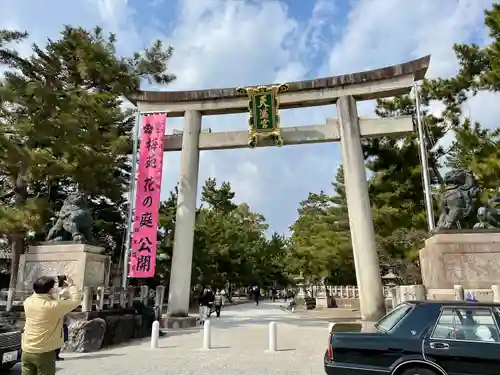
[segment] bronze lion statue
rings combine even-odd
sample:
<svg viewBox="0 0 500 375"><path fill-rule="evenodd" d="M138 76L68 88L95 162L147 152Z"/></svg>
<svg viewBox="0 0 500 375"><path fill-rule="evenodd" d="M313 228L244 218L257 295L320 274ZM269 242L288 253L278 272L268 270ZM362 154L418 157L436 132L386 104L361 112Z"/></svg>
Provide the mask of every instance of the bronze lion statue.
<svg viewBox="0 0 500 375"><path fill-rule="evenodd" d="M86 243L91 242L93 221L92 217L88 211L87 201L84 195L80 193L71 193L66 199L56 218L55 223L49 231L45 241L52 242L72 241L79 243Z"/></svg>
<svg viewBox="0 0 500 375"><path fill-rule="evenodd" d="M444 191L441 195L439 204L440 212L440 216L437 224L437 228L442 229L472 229L477 220L477 211L479 207L478 197L480 189L476 180L472 173L465 169L455 169L447 173L444 177L444 182L446 186Z"/></svg>

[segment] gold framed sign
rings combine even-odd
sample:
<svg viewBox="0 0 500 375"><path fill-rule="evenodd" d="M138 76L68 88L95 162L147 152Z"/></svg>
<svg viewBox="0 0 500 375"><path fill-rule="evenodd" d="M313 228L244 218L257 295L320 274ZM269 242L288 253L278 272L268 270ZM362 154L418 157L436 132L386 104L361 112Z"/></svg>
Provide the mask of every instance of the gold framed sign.
<svg viewBox="0 0 500 375"><path fill-rule="evenodd" d="M249 130L249 139L248 144L250 148L256 147L260 139L265 138L272 138L276 146L283 146L283 141L280 132L279 97L280 93L288 91L289 86L285 83L280 85L237 88L237 92L243 94L247 94L248 98L249 120L248 118Z"/></svg>

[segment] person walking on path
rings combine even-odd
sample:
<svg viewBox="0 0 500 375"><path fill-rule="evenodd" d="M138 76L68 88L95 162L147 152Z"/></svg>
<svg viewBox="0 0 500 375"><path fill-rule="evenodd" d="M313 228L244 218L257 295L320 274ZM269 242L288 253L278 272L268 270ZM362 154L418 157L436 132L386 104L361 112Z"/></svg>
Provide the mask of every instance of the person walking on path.
<svg viewBox="0 0 500 375"><path fill-rule="evenodd" d="M259 286L255 286L253 290L253 294L255 299L256 305L257 307L259 304L259 303L261 295L260 288Z"/></svg>
<svg viewBox="0 0 500 375"><path fill-rule="evenodd" d="M224 303L222 294L221 294L219 290L217 290L214 299L214 307L216 314L217 317L220 317L221 310Z"/></svg>
<svg viewBox="0 0 500 375"><path fill-rule="evenodd" d="M199 297L200 313L200 324L202 324L203 325L206 320L210 317L211 311L211 307L214 301L215 297L215 296L210 286L207 286L202 292L200 298Z"/></svg>
<svg viewBox="0 0 500 375"><path fill-rule="evenodd" d="M63 347L63 331L62 324L64 316L81 304L80 293L69 277L64 282L69 294L69 299L59 299L54 297L52 293L56 284L55 279L51 277L44 276L37 279L33 285L34 294L29 297L24 301L25 323L24 331L22 336L21 375L55 375L56 367L56 350Z"/></svg>

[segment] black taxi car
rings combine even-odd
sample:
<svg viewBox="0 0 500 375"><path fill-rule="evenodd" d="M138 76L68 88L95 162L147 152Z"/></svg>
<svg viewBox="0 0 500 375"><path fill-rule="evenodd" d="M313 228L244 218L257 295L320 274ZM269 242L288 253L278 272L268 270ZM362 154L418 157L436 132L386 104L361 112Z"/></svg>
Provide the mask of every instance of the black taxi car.
<svg viewBox="0 0 500 375"><path fill-rule="evenodd" d="M20 362L21 350L21 338L22 334L21 329L16 323L16 320L8 317L4 314L0 313L0 373L10 369Z"/></svg>
<svg viewBox="0 0 500 375"><path fill-rule="evenodd" d="M374 332L336 332L335 325L329 336L329 344L325 354L324 365L326 374L331 375L379 374L398 375L463 375L467 374L500 375L500 304L453 301L408 301L399 305L376 323Z"/></svg>

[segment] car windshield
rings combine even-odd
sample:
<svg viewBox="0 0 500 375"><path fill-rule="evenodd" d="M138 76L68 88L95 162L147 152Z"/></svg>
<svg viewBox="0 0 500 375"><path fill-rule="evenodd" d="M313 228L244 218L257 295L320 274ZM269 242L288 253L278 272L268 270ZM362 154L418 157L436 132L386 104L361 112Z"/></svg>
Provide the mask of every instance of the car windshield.
<svg viewBox="0 0 500 375"><path fill-rule="evenodd" d="M376 329L382 332L388 332L398 324L408 313L412 308L411 304L403 303L395 307L390 313L389 313L380 319L375 325Z"/></svg>

